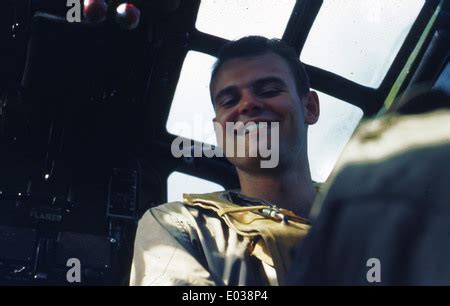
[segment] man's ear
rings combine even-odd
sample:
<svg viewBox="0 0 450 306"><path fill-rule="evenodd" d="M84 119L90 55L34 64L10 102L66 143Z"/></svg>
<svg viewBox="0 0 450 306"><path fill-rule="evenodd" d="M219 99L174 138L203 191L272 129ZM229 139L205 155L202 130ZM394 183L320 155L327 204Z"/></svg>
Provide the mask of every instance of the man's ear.
<svg viewBox="0 0 450 306"><path fill-rule="evenodd" d="M314 91L309 91L304 97L304 104L303 102L304 112L305 121L308 125L312 125L315 124L318 120L320 114L320 110L319 99L317 93Z"/></svg>

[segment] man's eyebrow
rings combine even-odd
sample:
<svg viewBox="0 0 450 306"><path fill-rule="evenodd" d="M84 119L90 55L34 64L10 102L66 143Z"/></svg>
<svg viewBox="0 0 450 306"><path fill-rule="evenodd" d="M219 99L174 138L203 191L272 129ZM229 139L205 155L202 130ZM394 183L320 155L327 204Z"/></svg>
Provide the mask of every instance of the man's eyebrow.
<svg viewBox="0 0 450 306"><path fill-rule="evenodd" d="M285 82L280 78L275 76L270 76L268 77L262 78L252 82L252 87L261 87L268 84L274 84L279 86L286 87L287 86Z"/></svg>
<svg viewBox="0 0 450 306"><path fill-rule="evenodd" d="M215 104L217 100L225 96L235 94L237 91L237 87L233 85L231 85L221 90L215 95L213 103Z"/></svg>

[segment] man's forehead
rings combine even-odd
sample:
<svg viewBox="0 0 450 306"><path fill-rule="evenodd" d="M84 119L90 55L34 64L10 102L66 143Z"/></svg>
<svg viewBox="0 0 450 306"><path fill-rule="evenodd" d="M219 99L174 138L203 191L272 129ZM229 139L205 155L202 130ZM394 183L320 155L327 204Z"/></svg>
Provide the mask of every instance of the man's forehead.
<svg viewBox="0 0 450 306"><path fill-rule="evenodd" d="M251 83L257 80L269 77L277 77L282 78L291 77L290 69L286 61L280 56L271 52L270 52L259 55L244 57L234 58L225 62L219 69L212 85L212 91L213 93L225 87L238 85L234 83L240 83L240 85L245 85L242 83Z"/></svg>

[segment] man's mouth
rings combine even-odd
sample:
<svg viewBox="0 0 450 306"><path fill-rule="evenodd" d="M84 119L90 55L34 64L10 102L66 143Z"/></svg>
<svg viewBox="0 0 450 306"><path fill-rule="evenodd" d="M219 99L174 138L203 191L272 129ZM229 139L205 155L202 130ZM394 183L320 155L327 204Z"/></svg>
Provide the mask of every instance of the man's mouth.
<svg viewBox="0 0 450 306"><path fill-rule="evenodd" d="M235 135L246 135L259 130L260 129L265 129L270 130L272 127L272 122L266 122L263 121L259 122L253 122L247 123L238 128L234 130Z"/></svg>

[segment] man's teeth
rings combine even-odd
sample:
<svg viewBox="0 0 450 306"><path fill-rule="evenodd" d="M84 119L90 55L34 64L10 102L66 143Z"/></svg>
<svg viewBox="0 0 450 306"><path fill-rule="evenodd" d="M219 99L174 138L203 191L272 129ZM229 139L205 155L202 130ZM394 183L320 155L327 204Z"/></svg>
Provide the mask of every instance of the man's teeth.
<svg viewBox="0 0 450 306"><path fill-rule="evenodd" d="M253 132L259 129L264 129L271 130L273 127L273 123L275 122L260 122L256 123L253 123L245 125L247 126L242 126L237 129L234 130L234 134L237 135L245 135L251 132Z"/></svg>

